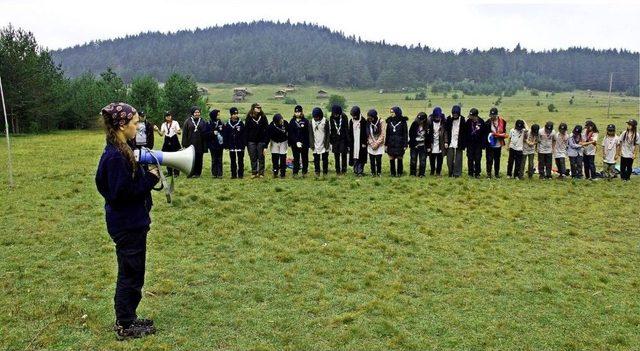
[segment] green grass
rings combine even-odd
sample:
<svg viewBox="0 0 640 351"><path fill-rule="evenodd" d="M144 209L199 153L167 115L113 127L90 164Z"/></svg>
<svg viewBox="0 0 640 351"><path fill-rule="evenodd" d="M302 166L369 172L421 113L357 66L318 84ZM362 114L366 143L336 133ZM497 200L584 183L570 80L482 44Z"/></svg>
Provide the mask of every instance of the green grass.
<svg viewBox="0 0 640 351"><path fill-rule="evenodd" d="M167 204L162 193L154 192L153 224L149 237L145 294L138 312L157 321L158 335L120 344L112 334L115 254L104 224L103 200L96 191L93 179L104 141L100 132L85 131L13 138L16 188L7 189L6 148L3 140L0 152L1 210L0 219L0 349L199 350L203 349L306 350L349 349L567 349L636 349L640 343L639 179L607 182L425 178L388 178L386 162L380 179L329 176L326 180L302 179L228 180L228 159L225 155L225 180L178 178L174 205ZM526 95L503 99L502 110L507 118L532 115L530 121L543 122L551 115L575 124L591 116L600 126L606 123L601 106L580 106L582 93L577 92L574 107L556 103L561 112L552 114L525 99ZM371 105L385 109L395 103L389 95L363 91L340 91L350 102L384 100ZM638 115L637 100L614 98L613 109L619 129L627 118ZM266 110L290 111L293 107L261 98ZM413 116L418 103L394 100ZM493 97L476 98L485 115ZM301 99L307 112L316 101ZM557 101L568 100L568 95L555 94ZM464 98L465 109L474 104Z"/></svg>

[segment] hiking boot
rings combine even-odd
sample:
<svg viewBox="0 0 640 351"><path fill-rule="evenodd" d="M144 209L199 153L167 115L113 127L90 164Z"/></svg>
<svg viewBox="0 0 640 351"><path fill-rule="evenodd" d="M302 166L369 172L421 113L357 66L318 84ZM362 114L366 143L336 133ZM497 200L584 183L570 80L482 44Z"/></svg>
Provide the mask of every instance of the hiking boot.
<svg viewBox="0 0 640 351"><path fill-rule="evenodd" d="M140 319L138 318L133 321L133 324L141 326L145 326L149 327L154 325L154 321L150 319Z"/></svg>
<svg viewBox="0 0 640 351"><path fill-rule="evenodd" d="M156 328L152 325L148 326L136 324L134 321L127 329L121 326L116 324L115 328L116 340L121 341L136 338L140 338L150 334L154 334L156 332Z"/></svg>

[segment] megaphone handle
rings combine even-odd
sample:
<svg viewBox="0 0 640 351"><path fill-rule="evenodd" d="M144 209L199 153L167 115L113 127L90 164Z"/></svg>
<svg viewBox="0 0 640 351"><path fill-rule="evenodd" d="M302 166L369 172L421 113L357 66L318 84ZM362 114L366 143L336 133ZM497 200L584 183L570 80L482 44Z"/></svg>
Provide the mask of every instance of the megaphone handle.
<svg viewBox="0 0 640 351"><path fill-rule="evenodd" d="M172 198L173 186L173 171L171 175L172 179L171 186L167 185L166 177L165 177L163 172L162 171L161 165L159 161L153 154L154 153L150 153L154 160L158 169L160 178L161 187L159 188L154 188L154 189L159 191L163 189L164 188L168 203L171 203ZM147 151L151 151L149 149L145 148Z"/></svg>

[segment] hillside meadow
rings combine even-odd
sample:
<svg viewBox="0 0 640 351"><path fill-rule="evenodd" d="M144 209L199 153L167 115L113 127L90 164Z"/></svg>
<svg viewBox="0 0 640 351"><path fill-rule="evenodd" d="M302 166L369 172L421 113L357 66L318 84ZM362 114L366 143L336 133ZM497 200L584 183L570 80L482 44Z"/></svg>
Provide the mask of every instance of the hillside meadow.
<svg viewBox="0 0 640 351"><path fill-rule="evenodd" d="M113 294L116 271L114 248L105 228L103 202L94 185L95 169L105 141L98 130L22 136L12 138L15 187L7 188L7 152L4 140L0 144L0 196L3 207L0 216L0 349L11 350L333 350L491 349L630 350L640 346L640 245L640 179L633 177L631 182L607 181L472 179L389 177L386 161L381 178L330 175L326 178L284 179L229 180L228 155L224 156L225 179L211 179L208 154L201 179L177 178L174 204L167 204L162 193L154 192L153 222L148 242L146 283L139 313L156 321L158 334L138 340L118 343L113 334ZM503 99L498 107L511 126L515 118L542 124L548 120L572 125L593 119L602 131L611 122L621 130L628 118L638 118L638 98L612 96L611 119L607 119L607 92L575 92L533 96L527 91ZM454 103L462 102L464 113L476 106L484 119L498 97L428 94L427 101L404 100L415 93L384 93L368 90L342 90L323 87L330 94L344 95L349 106L359 105L364 111L375 106L383 117L391 106L400 105L412 121L416 114L440 105L447 113ZM235 105L245 114L251 102L260 101L269 117L277 111L290 118L294 107L272 99L279 85L247 86L253 93L245 103L232 104L232 85L201 84L209 89L209 104L223 111ZM320 87L306 86L289 95L309 112L314 107L327 103L315 97ZM553 103L559 112L548 112L547 104ZM503 152L503 174L507 165Z"/></svg>

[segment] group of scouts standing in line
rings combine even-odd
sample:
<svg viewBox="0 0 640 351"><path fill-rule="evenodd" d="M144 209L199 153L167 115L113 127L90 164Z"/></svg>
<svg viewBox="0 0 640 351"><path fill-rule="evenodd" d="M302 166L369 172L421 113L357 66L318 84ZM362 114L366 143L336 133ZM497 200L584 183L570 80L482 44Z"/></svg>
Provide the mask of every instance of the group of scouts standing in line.
<svg viewBox="0 0 640 351"><path fill-rule="evenodd" d="M381 118L375 109L368 110L365 117L358 106L352 107L348 117L340 106L333 105L328 119L320 107L313 108L310 120L305 116L302 106L295 106L292 118L288 121L277 112L270 122L259 104L254 103L243 121L236 107L230 108L228 122L221 121L220 110L214 109L209 113L210 121L203 121L199 107L192 107L190 117L185 120L181 128L168 111L161 127L152 127L164 138L163 151L175 151L193 145L195 149L195 166L189 177L201 177L204 153L211 152L211 175L217 179L223 176L223 149L228 150L231 178L243 178L245 149L249 154L252 179L265 176L265 150L269 150L272 157L272 176L285 178L287 168L287 154L290 147L293 155L293 177L306 176L309 170L309 151L313 156L315 176L327 175L329 171L329 152L333 153L336 175L346 174L348 166L352 166L354 174L359 177L365 175L365 165L368 161L371 176L381 176L383 154L388 154L390 176L395 177L404 175L403 157L409 148L410 176L425 177L428 158L430 175L441 176L445 158L449 177L462 176L463 154L465 150L469 177L480 178L483 149L485 153L487 178L499 178L501 154L505 145L508 149L507 177L521 179L535 175L534 156L538 155L537 170L541 179L552 178L552 163L559 178L571 177L592 179L614 177L616 162L620 161L620 178L629 180L640 143L636 120L628 120L626 129L618 135L613 124L608 125L606 134L599 145L599 130L593 121L588 121L583 125L576 125L570 132L566 123L560 123L555 131L553 122L549 121L541 128L537 123L529 126L522 120L517 120L511 130L496 107L490 109L487 120L480 118L478 109L471 108L466 118L462 115L460 106L453 106L450 116L446 116L440 107L435 107L430 115L420 111L411 124L399 107L392 107L386 119ZM598 145L602 147L603 168L601 173L596 173L595 156ZM169 174L178 175L178 170L168 169ZM141 122L139 128L152 129ZM569 157L569 169L565 163ZM182 135L181 143L177 138Z"/></svg>
<svg viewBox="0 0 640 351"><path fill-rule="evenodd" d="M640 141L635 120L629 120L625 131L617 136L614 124L607 126L606 136L598 143L598 129L593 121L586 121L584 128L577 124L570 133L565 122L555 131L553 122L547 122L542 130L536 123L529 128L523 120L515 121L515 127L508 131L506 122L493 107L487 122L479 117L477 109L472 108L465 120L459 106L453 106L450 116L446 117L438 106L428 115L421 111L410 125L399 107L390 108L390 117L383 121L373 109L368 111L365 118L357 106L350 109L350 120L339 106L333 106L327 119L320 108L313 108L310 121L306 119L301 106L295 106L293 118L288 122L279 114L275 114L270 124L258 104L253 104L244 122L240 120L237 108L230 108L230 119L225 123L220 120L218 110L211 111L209 123L202 120L200 108L194 107L182 127L167 113L160 128L149 123L142 112L125 103L112 103L102 109L106 143L97 168L95 182L99 193L103 196L107 231L115 245L118 269L114 300L115 317L114 330L118 340L142 337L157 332L153 320L140 317L137 313L144 283L147 235L151 224L149 213L153 204L151 191L160 180L160 171L156 165L138 166L132 146L154 148L154 130L164 137L163 151L176 151L183 147L194 146L196 158L191 177L199 177L202 171L203 154L210 150L212 157L212 173L214 177L223 177L222 160L223 148L229 151L232 178L243 178L245 148L250 153L252 177L263 177L265 170L264 151L268 147L272 155L273 177L285 177L287 151L290 146L294 155L293 176L308 174L308 152L312 151L315 175L328 174L329 151L334 153L336 174L345 174L349 163L357 176L363 176L365 163L369 161L372 176L380 176L382 155L387 152L391 176L403 176L403 159L406 149L410 149L410 175L424 177L428 155L431 175L441 175L443 159L446 154L449 177L461 177L463 152L466 148L469 177L480 177L482 150L486 150L486 169L488 177L500 177L501 149L508 143L508 176L522 179L525 173L532 178L534 156L537 149L540 178L550 178L553 158L561 178L567 175L577 178L585 177L592 179L597 175L594 160L598 145L602 146L604 176L611 179L616 161L620 158L622 180L629 180L634 159L637 155ZM570 162L570 173L566 173L565 160L568 155ZM169 169L173 176L179 171ZM177 138L182 134L182 145Z"/></svg>

